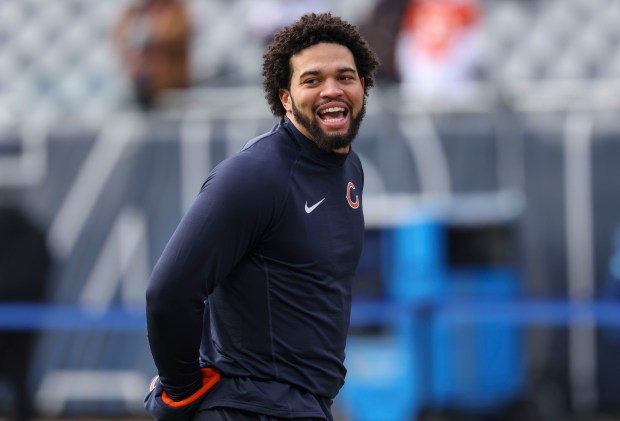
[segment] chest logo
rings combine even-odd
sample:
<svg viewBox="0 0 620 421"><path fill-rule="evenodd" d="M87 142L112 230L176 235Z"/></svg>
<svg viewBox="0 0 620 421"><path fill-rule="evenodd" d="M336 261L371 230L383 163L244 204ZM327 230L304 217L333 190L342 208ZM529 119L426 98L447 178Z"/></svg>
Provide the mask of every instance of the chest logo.
<svg viewBox="0 0 620 421"><path fill-rule="evenodd" d="M315 210L325 199L325 197L318 202L311 206L308 206L308 204L306 200L305 207L305 211L308 215L309 214Z"/></svg>
<svg viewBox="0 0 620 421"><path fill-rule="evenodd" d="M355 185L351 182L348 182L347 189L346 200L347 198L348 203L353 209L357 209L359 206L359 199L357 193L355 196L354 200L352 200L351 193L351 191L356 189Z"/></svg>

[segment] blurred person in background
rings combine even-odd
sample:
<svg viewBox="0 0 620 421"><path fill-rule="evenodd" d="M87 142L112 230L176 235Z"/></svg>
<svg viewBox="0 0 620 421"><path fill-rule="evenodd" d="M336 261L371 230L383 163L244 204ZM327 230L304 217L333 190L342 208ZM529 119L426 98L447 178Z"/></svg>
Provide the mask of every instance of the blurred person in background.
<svg viewBox="0 0 620 421"><path fill-rule="evenodd" d="M270 110L281 121L269 132L249 141L242 150L217 166L208 177L192 207L182 219L153 270L147 293L148 338L159 376L154 379L144 404L155 419L217 421L332 420L331 406L345 380L344 353L350 318L353 279L361 253L364 231L362 200L364 177L359 157L351 147L365 113L366 100L379 61L354 26L329 13L305 15L276 34L263 56L263 85Z"/></svg>
<svg viewBox="0 0 620 421"><path fill-rule="evenodd" d="M0 303L29 303L40 302L45 299L48 273L51 263L51 257L47 249L44 232L37 227L19 208L11 205L0 205ZM34 412L32 394L28 387L29 367L38 335L35 331L17 330L0 330L0 383L8 387L9 395L2 393L0 399L3 403L0 407L11 421L26 421L31 420Z"/></svg>
<svg viewBox="0 0 620 421"><path fill-rule="evenodd" d="M377 54L381 64L377 72L376 77L378 83L398 83L400 78L398 70L396 67L395 51L398 37L403 16L409 4L410 0L377 0L368 17L359 25L361 34L367 39L369 44Z"/></svg>
<svg viewBox="0 0 620 421"><path fill-rule="evenodd" d="M190 86L190 61L192 25L183 0L135 0L121 15L114 28L113 40L122 68L128 77L132 86L135 101L144 110L150 110L155 106L162 92L172 89L184 89Z"/></svg>
<svg viewBox="0 0 620 421"><path fill-rule="evenodd" d="M410 0L402 20L396 42L396 67L405 92L419 98L432 99L465 99L468 95L466 82L480 78L481 42L480 24L481 18L481 8L477 0Z"/></svg>

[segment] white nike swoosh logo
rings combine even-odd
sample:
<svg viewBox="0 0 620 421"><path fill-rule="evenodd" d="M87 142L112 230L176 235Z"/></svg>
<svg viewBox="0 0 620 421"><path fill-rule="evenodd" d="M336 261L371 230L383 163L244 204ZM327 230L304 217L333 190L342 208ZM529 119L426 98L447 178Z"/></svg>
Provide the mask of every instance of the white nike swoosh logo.
<svg viewBox="0 0 620 421"><path fill-rule="evenodd" d="M324 198L320 200L320 201L309 207L307 202L306 200L305 206L305 210L307 214L309 214L317 208L325 199L326 198Z"/></svg>

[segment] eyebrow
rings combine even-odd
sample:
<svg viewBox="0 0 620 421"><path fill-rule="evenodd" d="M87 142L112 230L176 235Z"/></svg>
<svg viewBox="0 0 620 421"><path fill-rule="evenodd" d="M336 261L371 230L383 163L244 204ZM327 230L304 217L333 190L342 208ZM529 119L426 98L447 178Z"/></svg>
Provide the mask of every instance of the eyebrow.
<svg viewBox="0 0 620 421"><path fill-rule="evenodd" d="M320 75L322 72L318 70L308 70L299 75L299 79L302 79L303 77ZM341 74L344 73L356 73L356 69L349 67L345 67L337 69L337 73Z"/></svg>

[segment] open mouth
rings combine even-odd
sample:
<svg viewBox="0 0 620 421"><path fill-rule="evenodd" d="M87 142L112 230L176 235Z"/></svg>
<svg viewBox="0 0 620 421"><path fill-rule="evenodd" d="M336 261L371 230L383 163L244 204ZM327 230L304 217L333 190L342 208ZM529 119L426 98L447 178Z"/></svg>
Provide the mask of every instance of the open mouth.
<svg viewBox="0 0 620 421"><path fill-rule="evenodd" d="M348 109L342 106L331 106L321 110L317 113L320 120L324 123L328 125L332 125L342 123L346 121L349 113Z"/></svg>
<svg viewBox="0 0 620 421"><path fill-rule="evenodd" d="M345 129L349 122L349 113L350 115L349 107L342 105L332 103L317 111L317 116L323 126L328 129L333 130L337 130L339 131Z"/></svg>

